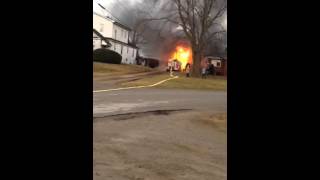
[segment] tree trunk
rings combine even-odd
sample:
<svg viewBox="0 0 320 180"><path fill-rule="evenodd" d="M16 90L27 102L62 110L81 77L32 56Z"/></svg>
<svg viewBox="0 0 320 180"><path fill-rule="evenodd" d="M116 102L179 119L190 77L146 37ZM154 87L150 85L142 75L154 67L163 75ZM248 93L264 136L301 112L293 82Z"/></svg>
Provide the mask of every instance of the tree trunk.
<svg viewBox="0 0 320 180"><path fill-rule="evenodd" d="M192 71L191 76L196 77L200 77L201 75L201 55L200 51L199 51L194 48L192 48L192 62L193 60Z"/></svg>

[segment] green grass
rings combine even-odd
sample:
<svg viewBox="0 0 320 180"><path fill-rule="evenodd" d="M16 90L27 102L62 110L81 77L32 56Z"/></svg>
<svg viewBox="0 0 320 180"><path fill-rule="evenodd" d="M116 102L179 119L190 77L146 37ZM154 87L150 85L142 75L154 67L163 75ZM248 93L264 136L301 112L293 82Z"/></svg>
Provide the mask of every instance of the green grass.
<svg viewBox="0 0 320 180"><path fill-rule="evenodd" d="M111 64L94 62L93 64L93 68L94 76L97 75L107 75L105 74L112 75L118 75L131 74L147 72L153 71L153 69L143 66L136 65L120 64Z"/></svg>
<svg viewBox="0 0 320 180"><path fill-rule="evenodd" d="M226 91L227 89L227 81L225 77L221 77L217 76L213 77L208 77L207 79L195 78L189 77L191 78L186 78L184 74L178 74L179 78L167 81L159 85L154 87L155 88L172 88L187 89L208 90ZM152 76L135 81L128 82L121 84L123 87L136 86L150 85L158 82L162 80L170 78L169 74L165 73L166 74L156 75Z"/></svg>

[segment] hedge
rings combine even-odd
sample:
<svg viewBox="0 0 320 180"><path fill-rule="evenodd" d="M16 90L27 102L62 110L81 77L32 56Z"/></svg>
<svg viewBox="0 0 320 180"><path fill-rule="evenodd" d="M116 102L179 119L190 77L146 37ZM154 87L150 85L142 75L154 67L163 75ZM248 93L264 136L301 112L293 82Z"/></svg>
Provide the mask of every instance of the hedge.
<svg viewBox="0 0 320 180"><path fill-rule="evenodd" d="M152 68L158 67L159 65L159 60L150 58L145 58L146 63L147 61L146 65Z"/></svg>
<svg viewBox="0 0 320 180"><path fill-rule="evenodd" d="M93 61L106 63L115 64L121 64L122 56L118 53L114 51L108 49L102 48L100 48L93 51Z"/></svg>

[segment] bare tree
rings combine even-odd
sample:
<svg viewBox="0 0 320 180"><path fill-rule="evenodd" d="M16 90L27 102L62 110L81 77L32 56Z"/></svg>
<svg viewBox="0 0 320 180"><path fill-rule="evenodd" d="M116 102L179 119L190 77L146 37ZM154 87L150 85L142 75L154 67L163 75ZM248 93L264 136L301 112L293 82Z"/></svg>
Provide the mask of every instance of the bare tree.
<svg viewBox="0 0 320 180"><path fill-rule="evenodd" d="M147 32L157 32L158 30L153 28L150 26L150 22L153 21L152 16L152 7L154 7L157 0L147 0L149 1L145 1L134 8L133 11L134 17L131 17L132 23L133 21L132 28L132 32L130 36L130 42L134 45L144 45L148 43L148 41L145 35L149 33Z"/></svg>
<svg viewBox="0 0 320 180"><path fill-rule="evenodd" d="M163 55L160 51L167 51L167 49L163 49L161 46L166 43L168 38L172 40L174 40L176 37L170 31L172 28L172 23L171 25L168 21L158 22L159 18L153 18L154 12L153 12L144 6L142 7L137 7L134 11L135 17L134 15L134 20L132 24L132 29L129 40L131 44L132 44L138 47L146 47L146 44L150 49L153 45L157 44L158 47L154 49L152 54L155 55L160 55L159 57ZM155 2L149 1L149 3L144 3L149 5L149 7L153 7L155 6ZM165 46L163 47L167 47L169 46ZM154 53L157 52L156 54Z"/></svg>
<svg viewBox="0 0 320 180"><path fill-rule="evenodd" d="M210 48L209 44L215 43L218 35L226 32L222 25L221 18L225 13L227 8L226 4L226 0L163 0L159 1L153 0L155 1L144 1L144 5L136 6L134 20L132 26L133 31L130 37L130 42L138 47L142 47L149 43L148 48L152 44L166 44L170 42L165 40L168 38L172 39L172 36L179 36L180 39L182 34L189 42L192 48L193 64L192 73L195 77L200 75L200 64L206 48ZM150 51L159 53L161 48L157 48ZM171 32L178 27L179 27L180 31ZM165 48L168 45L164 45ZM164 49L160 51L165 51Z"/></svg>
<svg viewBox="0 0 320 180"><path fill-rule="evenodd" d="M181 26L186 37L189 41L191 45L192 50L193 62L192 74L195 76L200 76L200 66L201 60L203 56L204 51L209 42L213 40L216 36L221 33L225 33L226 31L223 27L219 21L226 11L227 7L226 0L171 0L167 2L173 3L173 7L172 4L169 9L167 3L163 11L167 10L168 12L166 16L153 19L156 20L166 20L172 23L179 24L177 25Z"/></svg>
<svg viewBox="0 0 320 180"><path fill-rule="evenodd" d="M143 34L145 33L146 29L146 27L144 26L139 25L140 23L136 24L135 24L133 28L131 37L130 42L132 44L136 46L144 44L148 43L146 42L148 41L144 38Z"/></svg>
<svg viewBox="0 0 320 180"><path fill-rule="evenodd" d="M149 20L144 16L148 15L148 12L142 11L138 9L136 11L136 17L134 18L135 20L132 27L132 32L130 38L130 43L131 43L136 46L138 45L142 45L147 43L147 41L144 37L145 32L149 29L148 24Z"/></svg>
<svg viewBox="0 0 320 180"><path fill-rule="evenodd" d="M208 43L218 34L226 31L220 28L211 28L215 26L220 26L218 19L223 15L226 10L226 3L224 2L220 6L217 0L173 0L176 6L178 11L180 23L186 35L190 42L192 47L193 61L193 66L192 71L195 76L200 76L200 64L203 57L203 52Z"/></svg>

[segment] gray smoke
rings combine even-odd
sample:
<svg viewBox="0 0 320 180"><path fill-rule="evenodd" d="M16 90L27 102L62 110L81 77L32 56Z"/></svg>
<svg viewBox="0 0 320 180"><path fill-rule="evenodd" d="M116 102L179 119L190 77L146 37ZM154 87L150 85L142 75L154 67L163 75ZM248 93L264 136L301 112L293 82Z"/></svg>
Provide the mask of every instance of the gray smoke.
<svg viewBox="0 0 320 180"><path fill-rule="evenodd" d="M158 18L168 16L172 8L171 0L93 0L94 6L94 11L98 11L105 15L110 16L121 23L133 28L134 28L138 21L145 18ZM139 51L140 55L148 57L153 57L158 59L165 60L168 58L168 54L173 50L178 43L186 43L183 31L175 24L165 21L155 20L142 25L139 30L143 32L142 36L144 43L138 43ZM206 55L220 56L224 55L227 44L227 35L223 34L209 43L206 51ZM226 22L227 14L226 12L219 22L226 27ZM101 8L96 5L99 3L105 7L107 11L102 10ZM226 0L219 0L224 1Z"/></svg>

